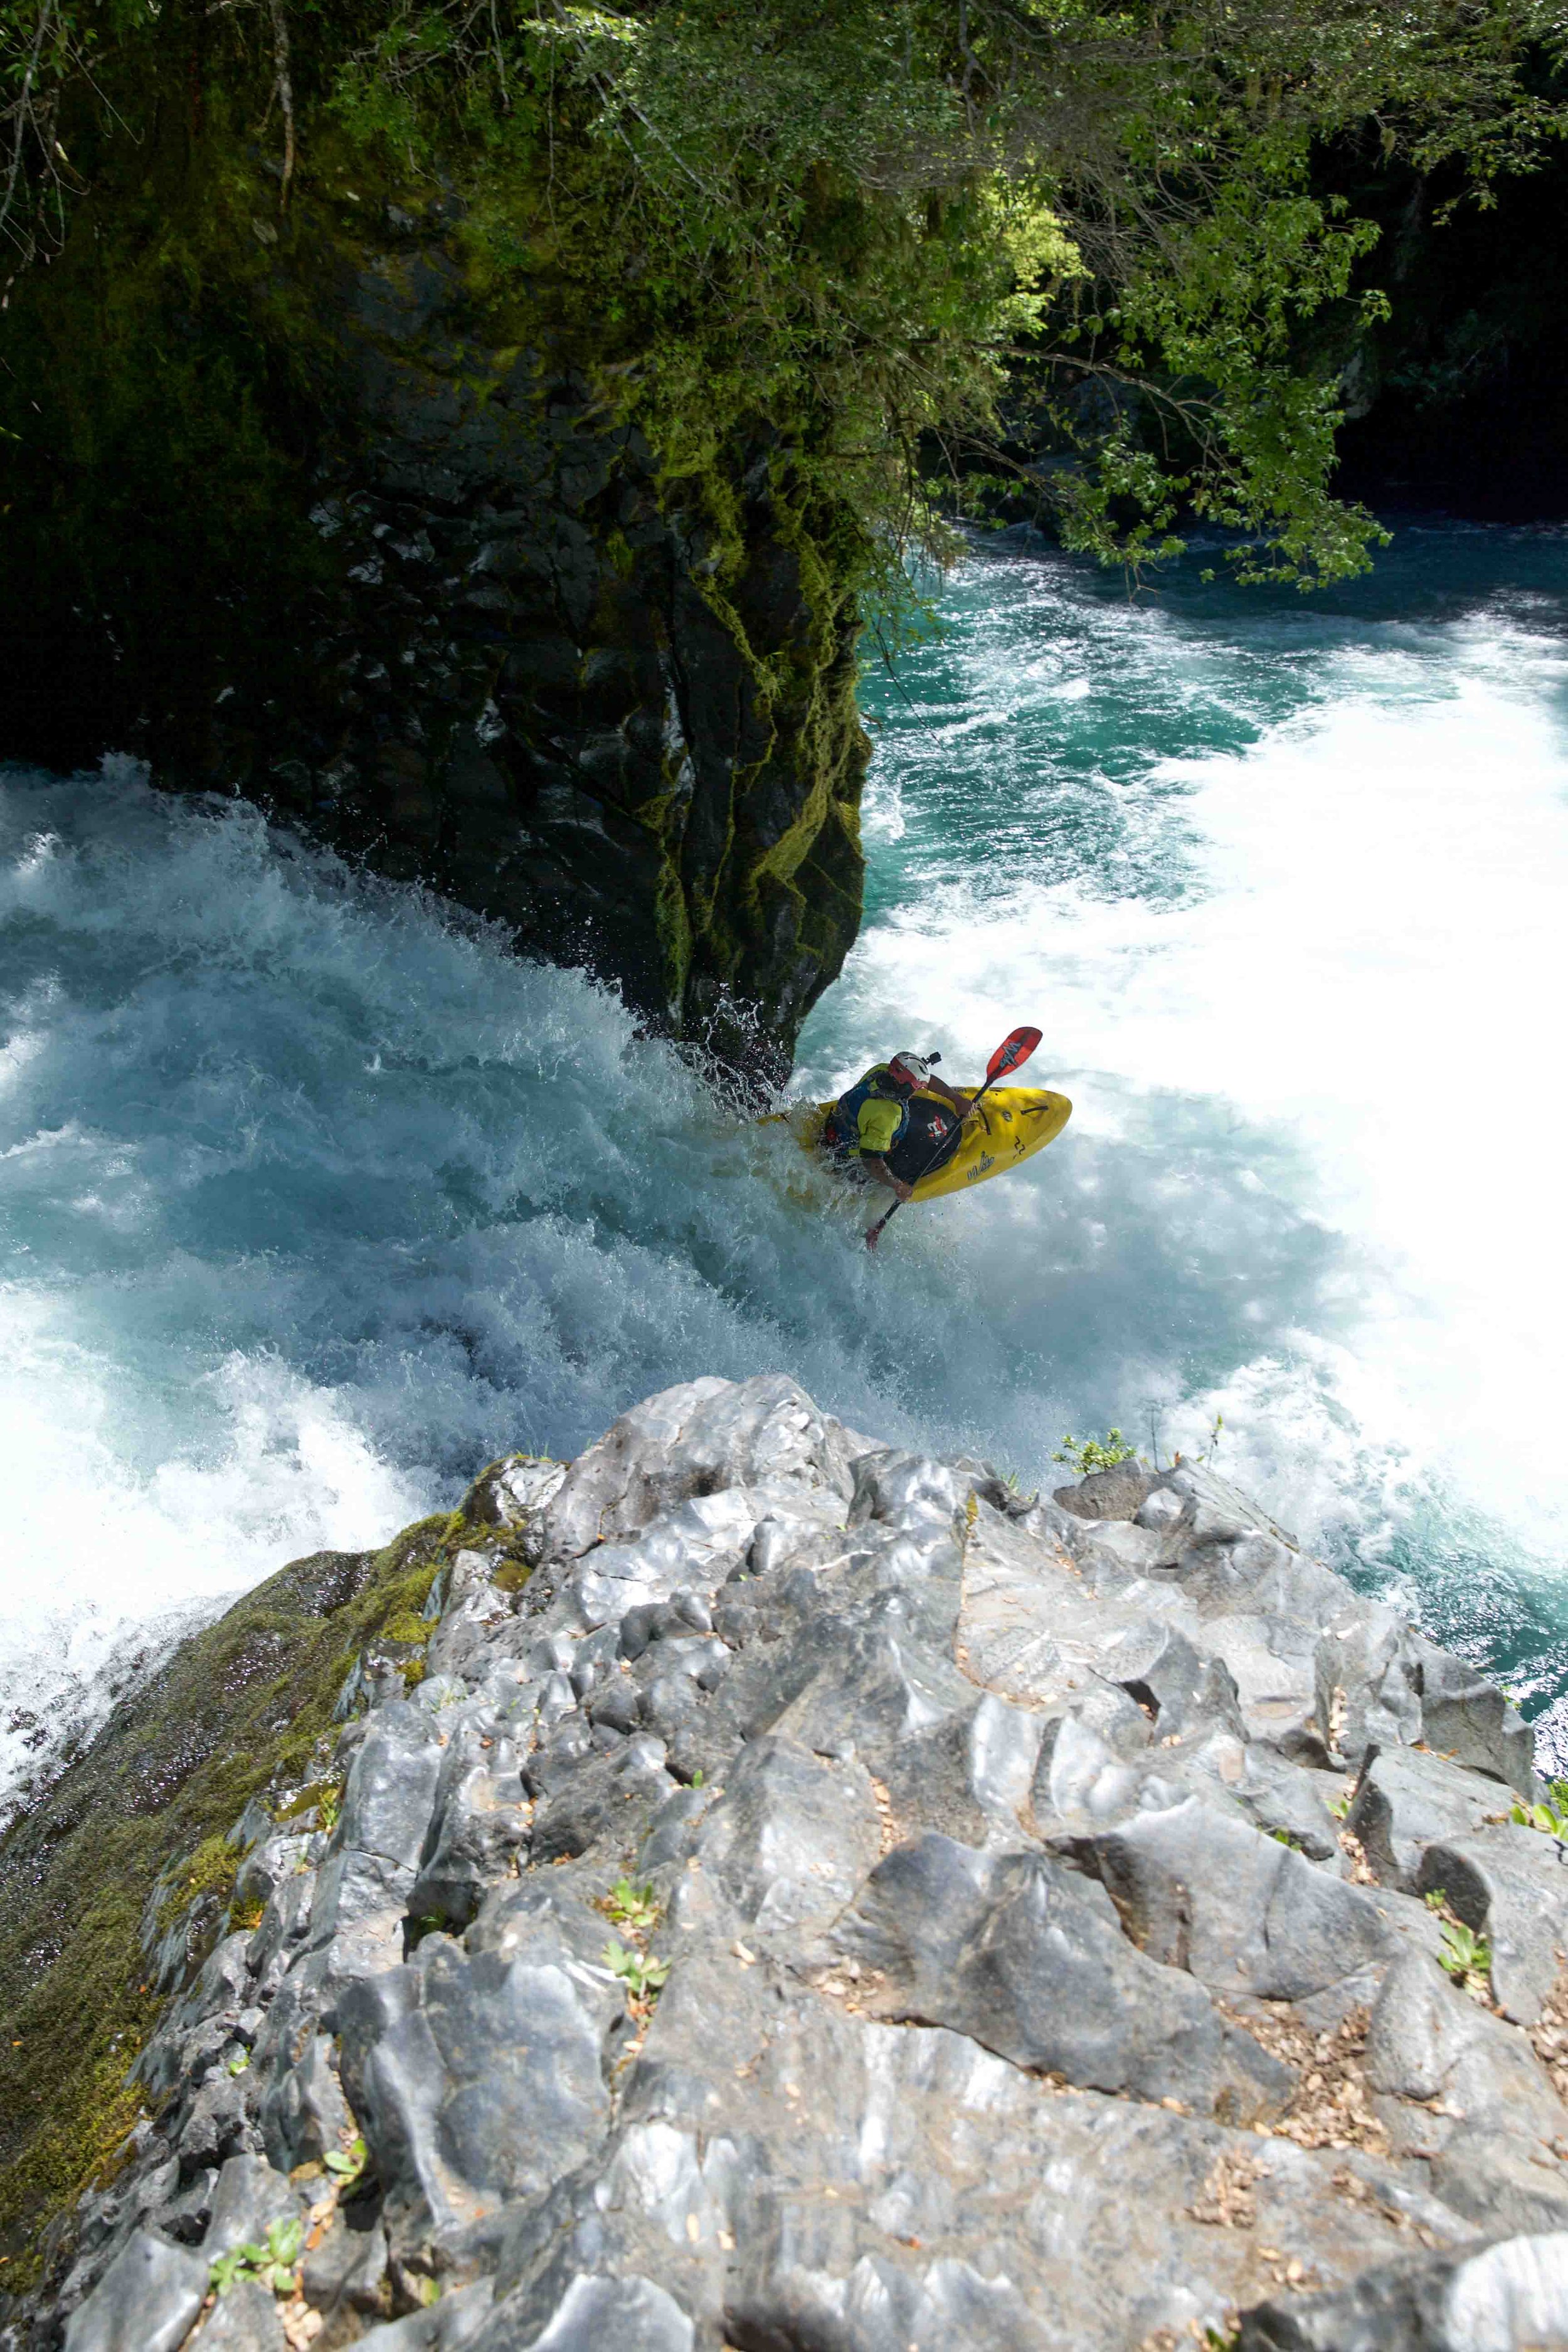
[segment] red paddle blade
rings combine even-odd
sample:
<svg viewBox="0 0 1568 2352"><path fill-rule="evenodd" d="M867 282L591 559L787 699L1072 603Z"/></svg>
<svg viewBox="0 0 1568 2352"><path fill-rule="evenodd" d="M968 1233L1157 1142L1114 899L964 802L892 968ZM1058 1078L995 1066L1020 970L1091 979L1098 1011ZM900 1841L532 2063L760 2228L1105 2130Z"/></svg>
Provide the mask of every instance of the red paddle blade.
<svg viewBox="0 0 1568 2352"><path fill-rule="evenodd" d="M1039 1029L1024 1026L1014 1030L991 1057L986 1069L987 1083L1011 1072L1028 1060L1041 1042L1043 1034Z"/></svg>

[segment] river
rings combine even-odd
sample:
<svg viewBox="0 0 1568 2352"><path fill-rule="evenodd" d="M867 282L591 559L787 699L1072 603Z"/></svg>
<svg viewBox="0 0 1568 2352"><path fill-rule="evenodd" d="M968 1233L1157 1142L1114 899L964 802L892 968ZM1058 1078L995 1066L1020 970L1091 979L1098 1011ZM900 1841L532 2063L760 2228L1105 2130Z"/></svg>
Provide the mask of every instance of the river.
<svg viewBox="0 0 1568 2352"><path fill-rule="evenodd" d="M741 1121L584 976L531 966L419 891L357 877L236 803L164 799L122 761L87 779L0 775L0 1467L8 1557L0 1647L0 1771L102 1696L112 1661L315 1547L363 1547L456 1495L484 1458L514 1445L568 1454L645 1392L699 1373L790 1370L829 1408L875 1434L985 1454L1028 1483L1056 1483L1061 1437L1121 1427L1147 1451L1207 1450L1306 1540L1512 1681L1555 1755L1568 1759L1568 1462L1561 977L1568 892L1568 533L1405 522L1372 579L1314 599L1203 580L1203 550L1143 592L1047 551L1005 542L981 550L941 592L944 635L866 680L878 747L868 803L868 919L848 965L806 1026L794 1091L826 1094L895 1046L936 1047L962 1078L1017 1021L1046 1033L1032 1073L1074 1097L1068 1133L1023 1172L897 1223L873 1260L851 1222L795 1198L804 1164L785 1134Z"/></svg>

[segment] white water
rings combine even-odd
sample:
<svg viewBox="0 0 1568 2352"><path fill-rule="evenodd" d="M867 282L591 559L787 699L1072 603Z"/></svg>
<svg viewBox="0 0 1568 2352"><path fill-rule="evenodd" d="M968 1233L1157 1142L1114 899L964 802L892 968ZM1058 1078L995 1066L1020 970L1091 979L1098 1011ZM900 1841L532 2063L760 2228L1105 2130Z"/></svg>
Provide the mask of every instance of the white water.
<svg viewBox="0 0 1568 2352"><path fill-rule="evenodd" d="M1151 609L1058 560L988 559L954 585L950 641L904 664L905 698L873 688L886 727L870 803L871 921L805 1037L801 1091L824 1091L892 1045L937 1044L961 1076L1018 1019L1047 1030L1037 1066L1078 1104L1068 1134L1027 1171L895 1228L873 1262L850 1225L789 1199L795 1147L730 1118L585 979L523 965L415 892L359 882L236 806L163 801L122 766L71 783L13 773L0 786L0 1459L7 1541L0 1706L50 1719L128 1630L241 1588L316 1546L362 1547L441 1502L503 1446L573 1452L635 1397L694 1373L791 1370L828 1406L876 1433L979 1450L1037 1478L1064 1429L1122 1427L1189 1446L1223 1410L1222 1460L1362 1575L1394 1579L1436 1629L1510 1668L1549 1706L1566 1662L1556 1590L1568 1477L1558 1439L1568 1277L1555 1199L1564 1121L1554 1026L1568 842L1561 619L1568 555L1550 535L1491 532L1411 541L1374 589L1312 611L1178 583Z"/></svg>

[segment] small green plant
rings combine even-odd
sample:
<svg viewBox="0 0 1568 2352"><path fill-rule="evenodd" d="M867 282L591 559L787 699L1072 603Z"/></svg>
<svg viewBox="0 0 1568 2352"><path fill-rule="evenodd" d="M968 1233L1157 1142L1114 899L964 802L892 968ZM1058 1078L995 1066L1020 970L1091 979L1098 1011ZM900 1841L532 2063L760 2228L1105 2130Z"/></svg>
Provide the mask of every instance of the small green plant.
<svg viewBox="0 0 1568 2352"><path fill-rule="evenodd" d="M324 2167L339 2189L344 2190L358 2181L364 2170L368 2158L368 2148L363 2136L356 2136L345 2149L327 2151L323 2158Z"/></svg>
<svg viewBox="0 0 1568 2352"><path fill-rule="evenodd" d="M1447 1894L1445 1888L1436 1888L1427 1891L1424 1898L1426 1906L1435 1913L1440 1914L1445 1908L1447 1902Z"/></svg>
<svg viewBox="0 0 1568 2352"><path fill-rule="evenodd" d="M211 2288L220 2297L242 2279L250 2278L277 2294L292 2294L296 2282L296 2269L303 2245L303 2225L298 2218L275 2221L269 2226L265 2244L247 2242L214 2259L210 2271Z"/></svg>
<svg viewBox="0 0 1568 2352"><path fill-rule="evenodd" d="M1346 1790L1334 1800L1329 1802L1327 1809L1332 1818L1342 1822L1347 1819L1351 1809L1352 1800L1350 1792Z"/></svg>
<svg viewBox="0 0 1568 2352"><path fill-rule="evenodd" d="M1292 1851L1304 1851L1301 1840L1298 1834L1286 1828L1277 1827L1268 1832L1271 1838Z"/></svg>
<svg viewBox="0 0 1568 2352"><path fill-rule="evenodd" d="M1063 1435L1063 1449L1053 1454L1053 1461L1069 1465L1082 1476L1110 1469L1133 1455L1135 1449L1124 1437L1120 1429L1112 1427L1102 1441L1089 1437L1081 1442L1069 1433Z"/></svg>
<svg viewBox="0 0 1568 2352"><path fill-rule="evenodd" d="M646 2002L655 1999L669 1977L669 1961L627 1949L614 1939L606 1947L602 1957L604 1965L625 1982L631 1996L636 2001Z"/></svg>
<svg viewBox="0 0 1568 2352"><path fill-rule="evenodd" d="M1491 1958L1489 1944L1462 1923L1450 1920L1444 1923L1442 1933L1443 1948L1438 1955L1439 1962L1452 1978L1468 1986L1474 1981L1483 1984L1489 1974Z"/></svg>
<svg viewBox="0 0 1568 2352"><path fill-rule="evenodd" d="M650 1932L658 1923L661 1907L650 1885L637 1886L624 1874L611 1889L599 1906L610 1919L640 1934Z"/></svg>
<svg viewBox="0 0 1568 2352"><path fill-rule="evenodd" d="M1515 1802L1510 1817L1514 1823L1532 1828L1560 1840L1568 1840L1568 1780L1555 1780L1549 1784L1547 1801L1536 1804Z"/></svg>
<svg viewBox="0 0 1568 2352"><path fill-rule="evenodd" d="M298 1823L300 1817L314 1809L320 1829L330 1834L336 1825L341 1812L343 1790L341 1783L334 1781L317 1781L303 1787L279 1817L280 1824Z"/></svg>
<svg viewBox="0 0 1568 2352"><path fill-rule="evenodd" d="M237 2077L247 2071L249 2063L249 2057L247 2052L242 2051L227 2063L226 2071L230 2076Z"/></svg>
<svg viewBox="0 0 1568 2352"><path fill-rule="evenodd" d="M1204 1450L1196 1458L1202 1462L1211 1462L1219 1449L1224 1424L1223 1414L1217 1413L1208 1434L1207 1443Z"/></svg>

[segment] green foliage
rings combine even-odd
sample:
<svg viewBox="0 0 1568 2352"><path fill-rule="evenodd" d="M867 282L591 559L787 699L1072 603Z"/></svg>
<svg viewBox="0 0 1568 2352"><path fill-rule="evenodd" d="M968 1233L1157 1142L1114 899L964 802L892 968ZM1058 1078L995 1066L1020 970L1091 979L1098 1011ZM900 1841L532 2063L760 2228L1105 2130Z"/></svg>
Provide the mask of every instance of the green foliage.
<svg viewBox="0 0 1568 2352"><path fill-rule="evenodd" d="M1510 1819L1514 1823L1532 1828L1560 1840L1568 1840L1568 1780L1554 1780L1549 1785L1547 1801L1540 1803L1516 1802L1511 1809Z"/></svg>
<svg viewBox="0 0 1568 2352"><path fill-rule="evenodd" d="M965 467L981 458L1051 509L1068 545L1137 567L1174 551L1184 510L1240 535L1230 559L1244 579L1326 581L1363 568L1380 533L1369 514L1330 495L1341 359L1385 299L1369 275L1379 230L1314 176L1327 149L1443 177L1443 202L1484 202L1500 173L1530 169L1565 122L1552 86L1564 33L1552 1L1144 0L1108 12L1094 0L850 0L830 11L795 0L472 6L468 0L349 0L329 10L279 0L270 20L194 0L0 0L0 228L25 256L67 239L72 209L125 159L128 186L167 170L165 131L193 153L201 212L144 221L137 254L205 299L223 283L259 320L284 299L268 256L309 208L312 238L385 196L415 216L459 190L458 244L476 305L524 343L542 315L598 377L605 412L646 430L672 482L697 487L715 537L714 609L732 586L733 499L720 459L739 436L770 450L773 479L814 509L834 579L884 603L895 629L911 619L904 549L948 545L937 504L963 504ZM159 361L194 433L204 412L238 449L253 421L244 379L183 386L173 345ZM1029 410L1051 444L1044 468L1009 458L1004 416ZM286 332L308 376L312 312L301 305ZM264 435L247 461L264 507L271 457ZM25 403L7 429L34 432Z"/></svg>
<svg viewBox="0 0 1568 2352"><path fill-rule="evenodd" d="M1437 1955L1440 1964L1456 1980L1483 1987L1491 1967L1490 1945L1462 1922L1447 1920L1442 1928L1442 1948Z"/></svg>
<svg viewBox="0 0 1568 2352"><path fill-rule="evenodd" d="M324 2167L341 2189L347 2189L361 2179L368 2160L368 2147L363 2137L354 2136L346 2149L327 2151L323 2158Z"/></svg>
<svg viewBox="0 0 1568 2352"><path fill-rule="evenodd" d="M653 2000L667 1981L670 1969L669 1962L626 1947L613 1938L606 1946L602 1956L603 1964L626 1984L632 1999L639 2002Z"/></svg>
<svg viewBox="0 0 1568 2352"><path fill-rule="evenodd" d="M1328 1803L1327 1810L1335 1820L1343 1822L1348 1817L1352 1803L1351 1792L1347 1790L1338 1797Z"/></svg>
<svg viewBox="0 0 1568 2352"><path fill-rule="evenodd" d="M624 1874L602 1900L599 1906L615 1924L629 1927L637 1934L648 1934L657 1926L661 1914L661 1907L650 1885L637 1886Z"/></svg>
<svg viewBox="0 0 1568 2352"><path fill-rule="evenodd" d="M265 2244L247 2242L213 2259L209 2278L213 2292L222 2297L241 2279L252 2279L279 2294L292 2294L297 2283L297 2268L303 2247L304 2234L302 2223L297 2217L272 2222L268 2229Z"/></svg>
<svg viewBox="0 0 1568 2352"><path fill-rule="evenodd" d="M317 1818L316 1825L329 1835L334 1830L340 1814L343 1791L342 1783L336 1780L314 1780L302 1788L278 1814L279 1826L299 1822L300 1816L313 1811Z"/></svg>
<svg viewBox="0 0 1568 2352"><path fill-rule="evenodd" d="M1136 1448L1124 1438L1119 1428L1111 1428L1102 1441L1090 1438L1080 1441L1069 1434L1064 1435L1063 1448L1051 1455L1055 1462L1070 1465L1080 1476L1110 1469L1133 1456Z"/></svg>

